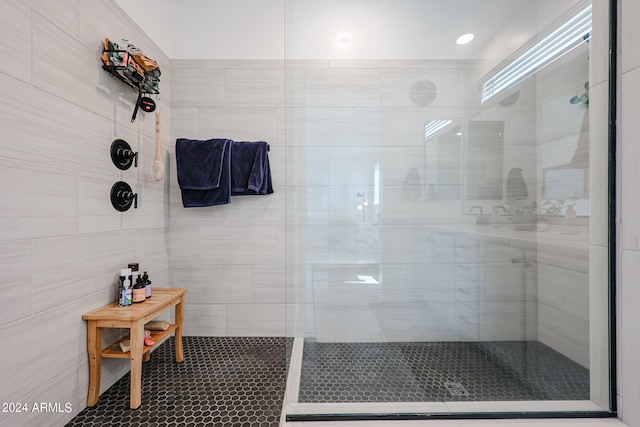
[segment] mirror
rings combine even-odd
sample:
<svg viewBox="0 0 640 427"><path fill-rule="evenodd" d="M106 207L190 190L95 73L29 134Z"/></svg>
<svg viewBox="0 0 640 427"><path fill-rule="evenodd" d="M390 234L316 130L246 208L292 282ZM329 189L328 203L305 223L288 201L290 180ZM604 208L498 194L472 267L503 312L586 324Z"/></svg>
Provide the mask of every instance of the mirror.
<svg viewBox="0 0 640 427"><path fill-rule="evenodd" d="M434 134L426 138L425 149L425 179L427 200L461 200L461 176L462 154L462 126L449 121L448 125L443 126L441 131ZM425 128L428 128L429 124L425 124Z"/></svg>
<svg viewBox="0 0 640 427"><path fill-rule="evenodd" d="M472 121L467 124L466 141L465 187L466 191L466 200L503 200L503 177L504 121Z"/></svg>

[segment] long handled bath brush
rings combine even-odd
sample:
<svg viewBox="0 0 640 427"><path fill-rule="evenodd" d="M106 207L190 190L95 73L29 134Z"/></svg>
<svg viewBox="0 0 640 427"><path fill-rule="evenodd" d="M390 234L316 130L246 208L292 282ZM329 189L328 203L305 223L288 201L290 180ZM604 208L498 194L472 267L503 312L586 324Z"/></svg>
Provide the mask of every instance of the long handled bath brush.
<svg viewBox="0 0 640 427"><path fill-rule="evenodd" d="M160 113L156 111L155 120L155 135L156 149L155 156L154 160L152 164L151 173L152 178L156 181L162 181L164 174L164 167L161 156L161 143L160 120Z"/></svg>

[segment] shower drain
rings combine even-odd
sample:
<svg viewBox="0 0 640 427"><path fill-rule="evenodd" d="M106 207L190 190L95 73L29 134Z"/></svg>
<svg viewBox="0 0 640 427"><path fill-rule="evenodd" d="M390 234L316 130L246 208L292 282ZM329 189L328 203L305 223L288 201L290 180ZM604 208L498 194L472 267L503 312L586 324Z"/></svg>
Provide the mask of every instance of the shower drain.
<svg viewBox="0 0 640 427"><path fill-rule="evenodd" d="M453 396L467 396L470 394L469 393L464 387L461 383L451 382L447 382L444 384L446 388L450 393Z"/></svg>

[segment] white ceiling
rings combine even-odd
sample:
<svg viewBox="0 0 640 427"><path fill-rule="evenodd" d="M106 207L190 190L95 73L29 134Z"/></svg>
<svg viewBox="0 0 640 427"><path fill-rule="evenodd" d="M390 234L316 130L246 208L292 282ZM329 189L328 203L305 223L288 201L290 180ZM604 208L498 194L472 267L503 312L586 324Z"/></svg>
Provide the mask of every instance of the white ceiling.
<svg viewBox="0 0 640 427"><path fill-rule="evenodd" d="M133 18L171 59L313 59L317 58L382 59L500 59L506 57L565 12L584 0L266 0L115 0ZM457 46L454 41L460 34L473 32L477 38L467 46ZM353 40L347 48L340 48L336 41L338 34L347 32ZM126 36L112 35L117 38Z"/></svg>

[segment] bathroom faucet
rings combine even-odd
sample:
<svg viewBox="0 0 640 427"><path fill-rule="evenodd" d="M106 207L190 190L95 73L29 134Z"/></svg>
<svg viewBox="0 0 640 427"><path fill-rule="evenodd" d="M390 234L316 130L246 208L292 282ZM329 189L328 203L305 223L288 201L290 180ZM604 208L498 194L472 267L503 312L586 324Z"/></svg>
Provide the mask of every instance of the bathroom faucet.
<svg viewBox="0 0 640 427"><path fill-rule="evenodd" d="M505 207L501 205L498 205L493 208L493 212L494 214L498 214L498 210L500 210L501 209L503 214L506 214L506 209Z"/></svg>
<svg viewBox="0 0 640 427"><path fill-rule="evenodd" d="M480 206L475 205L477 206L472 206L469 211L471 213L473 213L473 210L477 208L478 209L480 210L480 215L484 214L483 213L483 208Z"/></svg>

